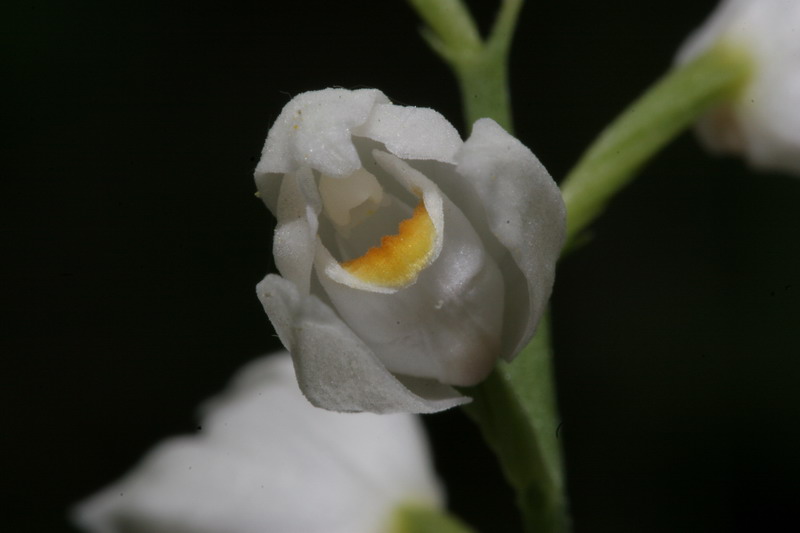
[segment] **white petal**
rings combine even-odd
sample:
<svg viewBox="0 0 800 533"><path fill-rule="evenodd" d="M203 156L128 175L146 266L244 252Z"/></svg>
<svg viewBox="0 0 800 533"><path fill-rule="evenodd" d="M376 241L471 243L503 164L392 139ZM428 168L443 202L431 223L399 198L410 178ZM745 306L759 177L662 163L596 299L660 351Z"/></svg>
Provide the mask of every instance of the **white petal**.
<svg viewBox="0 0 800 533"><path fill-rule="evenodd" d="M511 360L533 335L549 299L555 275L555 266L565 239L565 209L559 189L547 171L530 150L490 119L479 119L473 126L472 134L457 156L457 171L483 200L484 215L491 231L510 253L516 267L523 277L500 264L507 287L506 292L503 357ZM472 217L480 216L477 212L468 214ZM521 286L527 286L527 290L516 289Z"/></svg>
<svg viewBox="0 0 800 533"><path fill-rule="evenodd" d="M318 254L317 270L322 284L338 312L358 335L393 373L435 379L443 383L465 386L472 385L484 379L491 370L499 353L503 314L503 281L499 270L465 217L438 189L429 179L393 155L376 151L374 157L385 170L413 187L421 190L440 239L436 258L411 285L392 292L369 290L336 276L335 262L328 256Z"/></svg>
<svg viewBox="0 0 800 533"><path fill-rule="evenodd" d="M302 168L293 173L289 173L284 177L279 196L276 215L277 223L273 240L273 252L276 266L282 275L294 283L303 294L308 294L310 289L310 278L316 245L318 226L317 214L320 206L309 200L309 196L317 195L316 189L309 193L309 184L313 186L314 182L310 169Z"/></svg>
<svg viewBox="0 0 800 533"><path fill-rule="evenodd" d="M367 121L353 131L353 135L366 137L383 143L389 152L403 159L431 159L452 163L456 153L463 143L456 129L439 113L431 109L389 104L376 104Z"/></svg>
<svg viewBox="0 0 800 533"><path fill-rule="evenodd" d="M258 360L248 367L229 393L211 402L199 437L171 439L152 451L137 469L114 485L79 506L74 517L81 526L94 533L220 533L259 533L270 531L286 533L376 533L382 530L394 506L411 500L434 506L441 505L441 491L432 473L419 421L410 415L379 416L368 414L346 415L327 412L310 406L298 392L288 355Z"/></svg>
<svg viewBox="0 0 800 533"><path fill-rule="evenodd" d="M300 166L308 166L326 174L338 176L350 174L362 166L351 140L351 129L365 123L375 103L388 103L388 99L380 91L373 89L351 90L331 89L303 93L293 98L284 108L269 132L255 173L257 182L267 174L292 172Z"/></svg>
<svg viewBox="0 0 800 533"><path fill-rule="evenodd" d="M374 354L336 314L331 308L313 295L303 298L292 283L278 276L268 275L257 287L257 293L279 337L293 355L300 388L312 404L326 409L338 411L367 411L375 413L407 412L414 413L433 413L470 401L448 386L434 384L421 384L414 380L402 382L390 373Z"/></svg>

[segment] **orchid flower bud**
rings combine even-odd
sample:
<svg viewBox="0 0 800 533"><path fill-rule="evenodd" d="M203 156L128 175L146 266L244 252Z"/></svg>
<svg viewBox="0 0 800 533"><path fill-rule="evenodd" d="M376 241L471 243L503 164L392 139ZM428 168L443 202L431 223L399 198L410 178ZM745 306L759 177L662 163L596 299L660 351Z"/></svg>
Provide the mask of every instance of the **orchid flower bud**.
<svg viewBox="0 0 800 533"><path fill-rule="evenodd" d="M756 167L800 173L800 3L796 0L726 0L721 2L709 19L690 37L678 53L677 62L684 63L708 51L739 54L750 60L752 72L745 84L732 100L718 105L699 121L697 130L701 139L712 152L740 154Z"/></svg>
<svg viewBox="0 0 800 533"><path fill-rule="evenodd" d="M407 414L387 416L333 413L312 407L298 391L290 357L286 353L256 360L239 373L229 390L205 405L201 433L197 436L173 438L159 445L145 457L141 464L124 478L76 507L73 521L90 533L248 533L281 532L314 533L384 533L393 530L397 510L406 506L436 509L442 507L442 490L431 469L427 444L418 418Z"/></svg>
<svg viewBox="0 0 800 533"><path fill-rule="evenodd" d="M450 386L472 386L486 377L499 356L511 360L532 336L548 301L565 230L565 211L558 188L534 154L490 119L477 120L470 138L464 143L453 126L434 110L394 105L378 90L329 89L300 94L287 104L269 132L255 176L260 195L277 219L273 252L280 275L267 275L256 291L280 339L292 354L301 390L314 405L335 411L434 412L470 401Z"/></svg>

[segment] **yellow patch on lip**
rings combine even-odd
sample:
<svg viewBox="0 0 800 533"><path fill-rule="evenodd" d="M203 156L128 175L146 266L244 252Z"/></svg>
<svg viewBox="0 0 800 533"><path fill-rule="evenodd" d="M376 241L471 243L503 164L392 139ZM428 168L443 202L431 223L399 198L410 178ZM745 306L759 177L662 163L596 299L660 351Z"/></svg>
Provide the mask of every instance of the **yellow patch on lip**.
<svg viewBox="0 0 800 533"><path fill-rule="evenodd" d="M435 227L422 201L415 209L411 217L400 222L397 235L382 236L380 246L370 248L364 255L340 265L351 274L366 282L388 287L399 288L410 282L427 264L433 251L435 239Z"/></svg>

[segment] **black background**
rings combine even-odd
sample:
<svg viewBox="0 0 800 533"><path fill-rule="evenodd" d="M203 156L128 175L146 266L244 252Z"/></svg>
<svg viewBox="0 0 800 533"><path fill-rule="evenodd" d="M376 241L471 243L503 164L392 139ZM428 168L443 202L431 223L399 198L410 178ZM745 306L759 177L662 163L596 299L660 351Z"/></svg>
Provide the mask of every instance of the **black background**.
<svg viewBox="0 0 800 533"><path fill-rule="evenodd" d="M197 431L192 414L200 401L219 390L239 365L278 346L252 288L273 266L269 244L274 222L254 193L251 175L270 124L293 94L326 86L379 87L398 103L436 108L460 126L460 109L454 79L418 36L416 16L404 2L64 2L31 0L7 4L0 22L5 86L0 204L4 304L2 354L3 528L12 531L70 530L64 517L68 506L119 476L152 444L170 434ZM793 505L800 490L799 433L800 181L787 175L751 173L740 160L709 158L688 133L657 157L594 226L594 241L561 264L554 297L556 366L575 531L752 531L797 518ZM511 64L517 134L560 180L595 133L668 67L676 46L709 12L715 1L583 2L532 0L523 9ZM509 494L476 432L459 411L427 417L439 470L447 481L452 509L482 531L511 531L517 524ZM495 2L475 2L475 15L488 26Z"/></svg>

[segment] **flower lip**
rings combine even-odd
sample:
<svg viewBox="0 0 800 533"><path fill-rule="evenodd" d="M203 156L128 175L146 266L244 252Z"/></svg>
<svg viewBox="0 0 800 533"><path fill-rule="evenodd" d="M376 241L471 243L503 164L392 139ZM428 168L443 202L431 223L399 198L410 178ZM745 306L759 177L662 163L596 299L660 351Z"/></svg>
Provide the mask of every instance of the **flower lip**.
<svg viewBox="0 0 800 533"><path fill-rule="evenodd" d="M443 245L444 219L442 194L438 187L424 175L393 154L375 149L371 154L381 170L397 181L404 188L420 200L417 210L407 219L400 222L397 235L383 235L380 245L367 250L364 254L343 263L337 262L320 238L317 242L316 260L318 271L335 282L351 287L372 292L391 294L415 283L419 274L437 259Z"/></svg>
<svg viewBox="0 0 800 533"><path fill-rule="evenodd" d="M398 234L383 236L380 245L369 249L364 255L341 264L346 271L366 282L394 288L400 288L410 283L429 262L434 250L435 230L433 223L423 202L419 203L411 217L399 223Z"/></svg>

